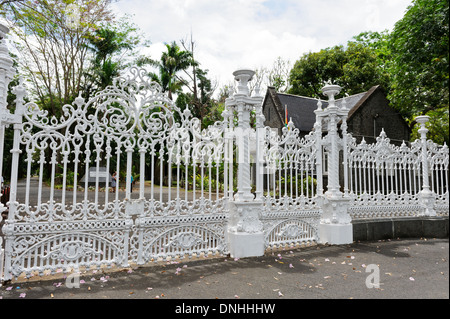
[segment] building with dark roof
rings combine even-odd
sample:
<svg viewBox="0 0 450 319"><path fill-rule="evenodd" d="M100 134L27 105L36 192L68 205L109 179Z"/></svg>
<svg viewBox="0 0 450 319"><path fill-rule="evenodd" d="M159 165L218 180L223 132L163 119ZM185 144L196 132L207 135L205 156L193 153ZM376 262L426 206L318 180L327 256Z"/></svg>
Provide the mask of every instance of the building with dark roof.
<svg viewBox="0 0 450 319"><path fill-rule="evenodd" d="M373 86L369 91L338 99L336 99L336 104L339 108L344 101L349 110L347 122L348 128L348 132L360 142L364 136L366 143L373 143L383 129L388 137L394 144L399 144L403 141L409 141L411 131L405 120L394 109L389 106L389 102L384 92L380 86ZM312 130L315 122L315 112L318 100L312 98L281 93L276 92L275 87L268 87L263 104L263 113L265 117L265 125L275 128L282 128L285 124L285 113L287 108L287 116L289 121L291 118L296 128L298 128L302 136L309 134ZM322 108L325 109L329 103L326 100L322 100Z"/></svg>

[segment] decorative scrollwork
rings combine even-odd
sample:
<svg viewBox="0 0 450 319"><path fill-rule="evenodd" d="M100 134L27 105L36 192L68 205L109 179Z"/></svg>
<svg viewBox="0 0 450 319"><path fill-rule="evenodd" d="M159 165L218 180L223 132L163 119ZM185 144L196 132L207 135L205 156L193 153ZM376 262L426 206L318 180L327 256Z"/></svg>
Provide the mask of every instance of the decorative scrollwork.
<svg viewBox="0 0 450 319"><path fill-rule="evenodd" d="M42 258L48 258L60 260L74 261L82 257L90 257L93 255L102 253L101 251L97 251L92 248L92 245L85 242L79 241L68 241L70 242L65 242L59 245L53 246L51 251L46 255L42 256Z"/></svg>
<svg viewBox="0 0 450 319"><path fill-rule="evenodd" d="M198 235L193 233L187 232L183 232L176 235L169 239L169 243L164 246L165 248L174 247L184 249L190 249L195 246L208 243L204 240Z"/></svg>
<svg viewBox="0 0 450 319"><path fill-rule="evenodd" d="M277 235L279 237L284 237L288 239L293 239L307 234L307 232L301 229L298 224L287 224L289 225L285 225Z"/></svg>

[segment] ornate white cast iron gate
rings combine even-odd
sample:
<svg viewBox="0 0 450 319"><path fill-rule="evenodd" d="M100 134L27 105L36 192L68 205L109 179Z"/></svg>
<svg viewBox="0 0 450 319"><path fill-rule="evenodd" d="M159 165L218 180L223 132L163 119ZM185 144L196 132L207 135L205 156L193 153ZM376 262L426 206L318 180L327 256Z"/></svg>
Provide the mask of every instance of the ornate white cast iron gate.
<svg viewBox="0 0 450 319"><path fill-rule="evenodd" d="M14 125L13 169L8 217L3 228L5 236L5 280L23 273L29 276L33 272L53 271L104 265L127 266L129 262L141 264L154 260L204 254L227 254L225 236L227 217L226 198L229 186L222 176L229 176L223 160L225 152L224 137L225 128L222 121L201 131L199 119L192 118L188 110L182 112L161 91L160 87L145 76L145 71L133 68L127 77L120 77L110 86L86 102L79 96L72 105L64 105L62 118L50 117L34 103L22 104L24 89L20 84L15 90L17 97L16 114L23 117L23 123ZM21 148L27 164L25 195L18 199L16 172ZM132 164L139 167L138 188L132 192ZM117 172L117 182L114 188L109 188L109 172ZM32 196L36 186L38 190L36 198ZM84 174L84 182L79 181Z"/></svg>
<svg viewBox="0 0 450 319"><path fill-rule="evenodd" d="M281 247L287 245L295 245L299 243L311 243L319 240L318 227L320 221L321 209L317 200L318 182L320 186L322 174L317 175L317 164L316 133L312 133L302 138L299 137L299 130L294 127L291 121L283 128L281 135L269 127L263 128L262 133L264 137L263 154L265 160L263 170L265 174L261 175L263 207L261 218L264 227L266 247Z"/></svg>

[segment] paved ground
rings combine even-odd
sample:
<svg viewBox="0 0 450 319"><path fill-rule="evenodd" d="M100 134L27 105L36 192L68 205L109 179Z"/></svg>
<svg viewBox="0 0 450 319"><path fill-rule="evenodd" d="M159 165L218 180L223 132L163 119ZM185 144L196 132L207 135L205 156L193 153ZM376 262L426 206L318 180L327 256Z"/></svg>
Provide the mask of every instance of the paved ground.
<svg viewBox="0 0 450 319"><path fill-rule="evenodd" d="M224 257L174 263L159 264L113 272L99 272L80 275L78 289L77 278L69 277L69 282L62 277L50 280L45 277L8 283L0 288L0 298L5 299L171 299L179 300L171 306L181 305L183 300L193 299L218 300L226 299L236 301L244 299L262 300L305 299L449 299L449 244L448 239L403 239L361 243L339 246L315 246L279 251L260 257L236 260ZM379 278L379 287L368 288L367 283L374 284L377 272L378 268ZM75 285L70 289L67 283Z"/></svg>

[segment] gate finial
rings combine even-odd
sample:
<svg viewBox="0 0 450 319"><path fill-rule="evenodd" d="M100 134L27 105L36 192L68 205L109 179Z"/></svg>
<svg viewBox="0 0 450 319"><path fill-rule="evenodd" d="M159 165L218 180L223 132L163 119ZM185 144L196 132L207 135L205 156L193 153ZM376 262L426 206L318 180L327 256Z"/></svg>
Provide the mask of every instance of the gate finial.
<svg viewBox="0 0 450 319"><path fill-rule="evenodd" d="M235 80L239 82L239 84L237 87L238 91L236 94L240 95L241 94L248 96L249 94L248 82L251 81L255 73L255 71L248 69L240 69L232 73L235 77Z"/></svg>
<svg viewBox="0 0 450 319"><path fill-rule="evenodd" d="M328 106L329 108L333 108L336 107L335 102L335 95L337 95L340 93L341 89L342 88L338 85L332 84L331 82L327 82L325 86L322 89L322 93L328 97L328 101L329 105Z"/></svg>

